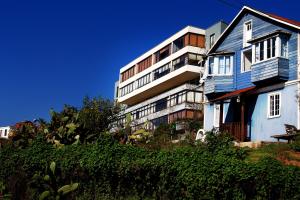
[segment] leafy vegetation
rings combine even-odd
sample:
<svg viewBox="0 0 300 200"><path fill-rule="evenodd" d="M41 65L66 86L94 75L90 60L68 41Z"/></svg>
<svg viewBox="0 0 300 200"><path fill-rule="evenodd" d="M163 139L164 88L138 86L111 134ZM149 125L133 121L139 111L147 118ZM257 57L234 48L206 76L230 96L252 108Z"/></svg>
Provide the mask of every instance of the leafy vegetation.
<svg viewBox="0 0 300 200"><path fill-rule="evenodd" d="M172 144L171 139L174 135L174 126L170 125L161 126L153 134L144 129L138 130L132 136L129 125L115 135L108 133L110 123L115 117L115 109L111 103L98 99L86 99L84 105L79 109L67 105L61 112L52 112L52 117L49 123L41 121L29 129L24 129L19 133L24 135L13 138L12 142L4 145L0 150L0 194L11 194L11 199L137 199L295 199L300 199L300 167L283 165L275 156L290 146L286 144L277 146L269 145L261 149L255 150L234 147L232 139L228 134L209 132L205 142L196 142L189 138L177 144ZM121 144L120 138L135 136L140 138L137 143ZM102 118L105 123L98 123ZM116 137L119 133L122 137Z"/></svg>

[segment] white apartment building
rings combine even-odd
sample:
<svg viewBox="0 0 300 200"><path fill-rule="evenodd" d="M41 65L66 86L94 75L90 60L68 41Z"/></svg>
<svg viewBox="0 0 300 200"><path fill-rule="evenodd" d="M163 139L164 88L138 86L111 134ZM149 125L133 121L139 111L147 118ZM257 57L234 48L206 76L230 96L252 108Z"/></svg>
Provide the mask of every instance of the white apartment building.
<svg viewBox="0 0 300 200"><path fill-rule="evenodd" d="M148 122L149 128L155 128L162 123L170 123L180 121L187 119L196 120L203 120L203 108L202 104L203 98L203 88L199 86L200 75L204 70L204 63L206 52L206 39L205 30L191 26L187 26L142 55L120 69L119 80L115 85L115 100L122 105L126 105L119 115L119 125L124 125L126 118L129 112L132 119L132 127L139 127ZM220 34L214 31L215 28L209 31L210 34Z"/></svg>

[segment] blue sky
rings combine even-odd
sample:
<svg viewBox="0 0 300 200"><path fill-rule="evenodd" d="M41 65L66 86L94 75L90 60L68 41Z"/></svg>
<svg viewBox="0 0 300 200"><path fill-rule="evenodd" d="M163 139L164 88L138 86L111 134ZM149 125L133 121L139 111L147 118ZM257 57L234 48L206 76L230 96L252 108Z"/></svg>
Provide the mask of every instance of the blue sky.
<svg viewBox="0 0 300 200"><path fill-rule="evenodd" d="M230 22L238 12L242 5L248 5L257 9L300 21L300 3L296 0L266 0L262 1L230 0L187 0L183 1L175 0L169 1L165 0L137 1L130 0L116 1L111 0L99 1L69 1L57 0L19 1L10 0L0 2L0 59L1 79L0 90L1 94L0 107L0 126L11 125L18 121L29 120L41 117L49 120L49 108L59 110L66 104L80 106L83 97L87 95L92 97L97 96L108 98L113 98L114 82L118 77L118 73L120 68L152 47L184 27L190 25L205 28L220 20Z"/></svg>

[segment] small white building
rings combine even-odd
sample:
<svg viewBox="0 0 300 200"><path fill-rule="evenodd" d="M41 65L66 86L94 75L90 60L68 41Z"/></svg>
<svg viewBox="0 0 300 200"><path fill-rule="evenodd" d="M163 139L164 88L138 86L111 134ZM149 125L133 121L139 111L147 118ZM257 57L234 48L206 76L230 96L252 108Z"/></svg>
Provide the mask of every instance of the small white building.
<svg viewBox="0 0 300 200"><path fill-rule="evenodd" d="M0 138L3 138L8 139L8 138L10 131L11 128L8 126L4 127L0 127Z"/></svg>

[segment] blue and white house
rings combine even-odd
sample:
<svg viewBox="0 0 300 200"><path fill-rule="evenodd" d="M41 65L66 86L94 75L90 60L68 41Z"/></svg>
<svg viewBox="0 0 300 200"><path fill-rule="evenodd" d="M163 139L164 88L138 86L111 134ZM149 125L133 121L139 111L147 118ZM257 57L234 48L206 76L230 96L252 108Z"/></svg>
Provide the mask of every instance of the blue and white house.
<svg viewBox="0 0 300 200"><path fill-rule="evenodd" d="M274 140L271 136L277 134L285 134L285 129L284 124L290 124L300 128L299 92L300 90L300 68L299 64L300 52L300 22L291 20L271 14L264 13L248 7L243 7L241 10L208 52L207 65L207 74L204 78L204 92L206 99L204 109L204 129L207 131L217 128L221 130L230 132L238 141L270 141Z"/></svg>

